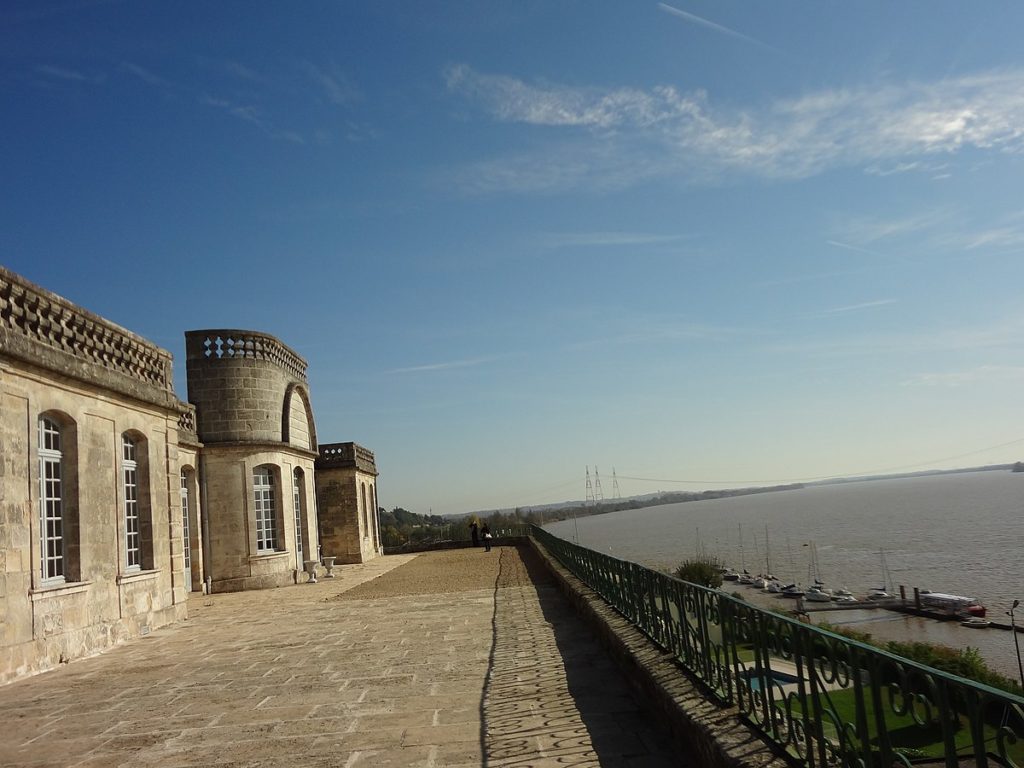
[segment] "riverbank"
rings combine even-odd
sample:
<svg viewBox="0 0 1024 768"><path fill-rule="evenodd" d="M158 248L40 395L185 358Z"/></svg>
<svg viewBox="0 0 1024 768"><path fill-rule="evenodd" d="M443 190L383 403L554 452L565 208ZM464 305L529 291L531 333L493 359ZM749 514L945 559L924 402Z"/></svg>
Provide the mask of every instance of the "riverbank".
<svg viewBox="0 0 1024 768"><path fill-rule="evenodd" d="M833 588L846 587L859 596L887 582L976 597L987 606L990 618L1003 620L1014 599L1024 599L1024 558L1014 557L1005 532L1018 529L1024 497L1024 473L993 471L929 477L850 483L617 512L548 525L544 527L564 539L660 570L669 570L700 552L715 556L734 568L764 571L766 560L777 577L807 584L813 543L820 576ZM886 640L918 639L959 648L976 647L992 668L1015 679L1018 670L1011 632L962 628L956 622L941 622L868 609L863 613L830 612L828 621L844 621ZM728 587L767 608L791 610L790 601L770 596L754 597L751 587ZM885 579L879 551L884 548L890 579Z"/></svg>

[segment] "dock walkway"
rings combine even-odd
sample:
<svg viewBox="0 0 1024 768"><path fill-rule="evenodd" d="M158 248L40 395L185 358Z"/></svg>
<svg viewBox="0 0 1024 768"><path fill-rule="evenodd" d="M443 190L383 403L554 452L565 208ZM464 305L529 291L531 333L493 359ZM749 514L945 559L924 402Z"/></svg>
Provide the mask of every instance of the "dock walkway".
<svg viewBox="0 0 1024 768"><path fill-rule="evenodd" d="M492 768L566 766L676 767L692 764L674 750L631 694L619 672L552 583L536 555L524 545L382 557L363 565L339 567L337 579L264 591L192 597L187 620L94 657L0 688L0 766L89 766L278 766L488 766Z"/></svg>

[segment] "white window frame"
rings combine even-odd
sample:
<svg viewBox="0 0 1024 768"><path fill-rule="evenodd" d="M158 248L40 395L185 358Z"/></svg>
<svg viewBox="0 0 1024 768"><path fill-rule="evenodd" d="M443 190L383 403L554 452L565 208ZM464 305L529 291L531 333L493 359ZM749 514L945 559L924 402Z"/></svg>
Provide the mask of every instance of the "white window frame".
<svg viewBox="0 0 1024 768"><path fill-rule="evenodd" d="M139 499L139 477L137 460L137 441L124 434L121 442L122 454L122 475L123 509L125 544L125 571L139 571L142 567L142 523Z"/></svg>
<svg viewBox="0 0 1024 768"><path fill-rule="evenodd" d="M182 530L183 546L184 566L186 573L190 574L191 570L191 551L189 517L189 483L188 474L185 470L181 470L180 475L180 496L182 512L182 520L183 526Z"/></svg>
<svg viewBox="0 0 1024 768"><path fill-rule="evenodd" d="M260 466L255 468L253 472L254 504L256 527L256 543L258 552L273 552L277 550L277 534L274 481L274 473L269 466Z"/></svg>
<svg viewBox="0 0 1024 768"><path fill-rule="evenodd" d="M66 582L66 525L64 492L63 437L59 423L45 417L39 417L39 460L40 502L39 517L40 551L39 570L41 582L47 586Z"/></svg>
<svg viewBox="0 0 1024 768"><path fill-rule="evenodd" d="M363 538L366 539L370 538L369 521L366 490L366 482L360 482L360 500L362 508L362 512L364 532Z"/></svg>
<svg viewBox="0 0 1024 768"><path fill-rule="evenodd" d="M302 494L302 485L304 478L304 474L300 469L296 468L293 472L293 503L295 522L295 542L297 567L301 570L303 566L304 554L302 528L303 515Z"/></svg>

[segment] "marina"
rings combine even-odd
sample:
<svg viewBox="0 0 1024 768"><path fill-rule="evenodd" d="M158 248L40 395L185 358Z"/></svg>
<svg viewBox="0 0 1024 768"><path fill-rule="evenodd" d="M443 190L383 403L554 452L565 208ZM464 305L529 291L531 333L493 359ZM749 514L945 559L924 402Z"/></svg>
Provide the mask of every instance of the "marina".
<svg viewBox="0 0 1024 768"><path fill-rule="evenodd" d="M817 577L845 601L803 601L810 619L869 633L879 642L917 640L958 648L974 646L994 669L1016 679L1018 667L1007 610L1023 596L1024 562L1014 537L1005 534L1019 529L1024 497L1024 473L986 471L960 474L854 482L621 511L547 525L556 535L661 570L670 570L697 554L706 554L735 569L738 577L722 586L761 606L792 611L796 601L738 583L745 566L751 583L766 570L765 526L770 534L770 571L785 584L814 584L808 572L813 540ZM980 631L914 607L911 585L921 585L937 593L974 596L986 606L991 631ZM898 584L907 585L905 603L899 599Z"/></svg>

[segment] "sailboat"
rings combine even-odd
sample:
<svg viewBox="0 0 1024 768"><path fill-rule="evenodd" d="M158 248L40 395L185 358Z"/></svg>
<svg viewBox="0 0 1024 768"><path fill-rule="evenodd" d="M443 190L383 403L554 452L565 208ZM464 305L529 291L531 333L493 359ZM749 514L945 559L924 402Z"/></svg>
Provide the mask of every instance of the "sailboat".
<svg viewBox="0 0 1024 768"><path fill-rule="evenodd" d="M890 600L895 598L888 590L890 583L890 575L887 566L884 550L880 548L880 555L882 575L882 586L878 588L872 588L866 596L868 600Z"/></svg>
<svg viewBox="0 0 1024 768"><path fill-rule="evenodd" d="M770 543L769 538L768 527L766 524L765 529L765 572L755 580L754 586L758 588L774 592L780 591L776 578L771 572L770 557ZM772 590L773 585L777 588Z"/></svg>
<svg viewBox="0 0 1024 768"><path fill-rule="evenodd" d="M742 534L742 525L738 523L739 543L741 559L741 572L737 579L738 583L748 585L753 583L754 578L746 568Z"/></svg>
<svg viewBox="0 0 1024 768"><path fill-rule="evenodd" d="M808 588L807 592L804 599L813 602L829 602L833 599L831 591L825 588L824 583L821 579L820 567L818 559L816 545L813 540L809 542L810 554L808 569L808 580L812 582L812 586Z"/></svg>

